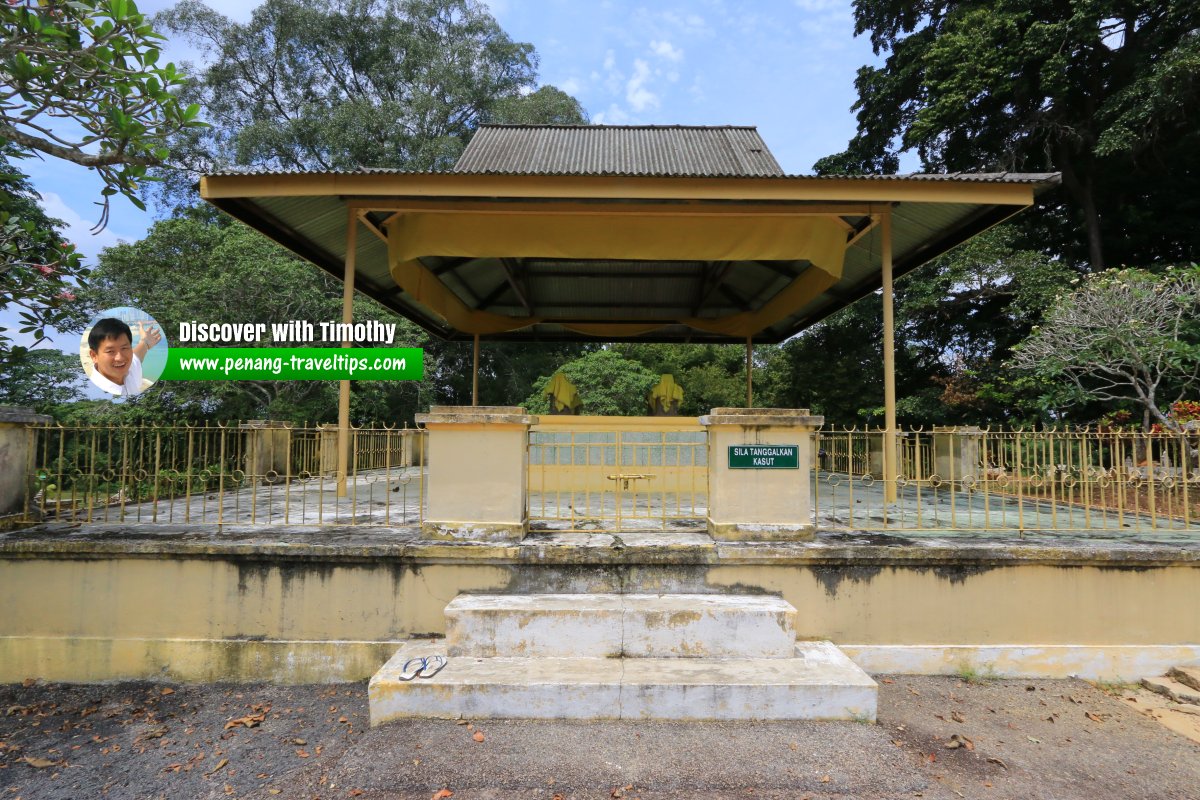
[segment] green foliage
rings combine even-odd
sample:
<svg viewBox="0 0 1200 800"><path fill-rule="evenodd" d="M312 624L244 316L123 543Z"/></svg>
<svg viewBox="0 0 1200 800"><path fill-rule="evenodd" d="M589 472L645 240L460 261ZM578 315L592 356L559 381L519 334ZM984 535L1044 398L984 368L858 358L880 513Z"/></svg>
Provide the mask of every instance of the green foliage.
<svg viewBox="0 0 1200 800"><path fill-rule="evenodd" d="M211 64L183 94L203 106L211 128L185 132L172 143L180 159L195 171L210 171L231 165L253 165L284 169L354 169L362 166L422 169L450 168L480 122L585 122L582 110L572 97L550 86L535 91L537 58L532 45L513 41L477 0L268 0L254 10L249 23L235 23L195 0L184 0L155 20L201 49ZM177 175L167 189L171 199L191 202L190 180Z"/></svg>
<svg viewBox="0 0 1200 800"><path fill-rule="evenodd" d="M599 350L585 355L563 365L561 369L575 386L584 405L581 414L604 416L640 416L648 413L647 395L659 379L658 375L645 368L642 364L625 358L612 350ZM533 392L522 404L532 414L549 414L547 398L542 394L552 375L543 375L533 384Z"/></svg>
<svg viewBox="0 0 1200 800"><path fill-rule="evenodd" d="M1200 266L1157 274L1135 269L1110 270L1081 279L1078 288L1057 298L1043 320L1016 349L1014 367L1054 384L1058 392L1045 400L1062 403L1095 401L1129 403L1140 406L1148 418L1171 430L1180 430L1177 420L1163 409L1182 399L1200 383Z"/></svg>
<svg viewBox="0 0 1200 800"><path fill-rule="evenodd" d="M895 297L897 408L900 423L913 425L994 422L1011 424L1039 411L1038 392L1026 382L1016 382L1004 366L1012 346L1023 338L1045 309L1077 273L1036 251L1018 249L1016 230L997 227L897 281ZM882 306L880 296L870 295L783 345L764 367L758 397L773 406L810 408L834 425L882 425Z"/></svg>
<svg viewBox="0 0 1200 800"><path fill-rule="evenodd" d="M679 412L684 416L700 416L717 407L740 407L745 405L745 350L740 346L669 344L619 344L613 346L613 350L628 359L641 363L654 375L671 374L684 391L684 398ZM758 346L755 350L756 362L765 363L775 349L769 346Z"/></svg>
<svg viewBox="0 0 1200 800"><path fill-rule="evenodd" d="M0 383L0 405L9 405L30 407L39 413L57 415L61 406L77 401L83 397L83 390L88 384L78 355L69 355L56 350L36 350L25 353L8 365L4 381Z"/></svg>
<svg viewBox="0 0 1200 800"><path fill-rule="evenodd" d="M34 348L44 340L46 327L69 323L76 313L75 282L83 272L81 257L59 231L61 223L46 216L25 176L18 172L0 154L0 307L15 311L20 321L19 332L32 335ZM23 358L29 348L14 345L10 330L0 328L0 367L7 367Z"/></svg>
<svg viewBox="0 0 1200 800"><path fill-rule="evenodd" d="M12 0L0 6L0 69L5 77L0 92L0 138L16 149L17 156L50 155L94 169L103 181L104 212L99 226L106 222L109 196L120 193L139 207L144 207L137 193L149 167L163 163L168 155L166 139L174 133L200 127L198 106L179 102L174 93L184 82L173 64L159 65L161 37L130 0Z"/></svg>
<svg viewBox="0 0 1200 800"><path fill-rule="evenodd" d="M499 98L493 106L487 120L489 123L506 124L540 124L573 125L585 124L589 121L586 112L575 98L553 86L544 86L529 94Z"/></svg>
<svg viewBox="0 0 1200 800"><path fill-rule="evenodd" d="M1063 3L1046 0L986 0L982 2L855 0L856 33L869 33L877 54L888 54L882 66L861 68L856 81L858 130L846 151L817 163L823 172L894 171L899 151L916 150L926 170L1062 170L1067 200L1054 223L1042 226L1039 246L1075 261L1089 260L1094 269L1109 263L1194 257L1200 238L1192 224L1199 181L1195 116L1200 107L1200 83L1194 79L1200 59L1200 13L1195 4L1133 0L1119 5L1106 0ZM1155 198L1155 182L1171 182L1171 200Z"/></svg>

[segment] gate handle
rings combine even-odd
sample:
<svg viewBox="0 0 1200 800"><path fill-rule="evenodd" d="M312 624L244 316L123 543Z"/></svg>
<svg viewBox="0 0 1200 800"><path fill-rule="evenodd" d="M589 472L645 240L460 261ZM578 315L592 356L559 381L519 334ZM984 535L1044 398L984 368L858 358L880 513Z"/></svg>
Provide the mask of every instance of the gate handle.
<svg viewBox="0 0 1200 800"><path fill-rule="evenodd" d="M650 479L654 479L655 475L635 474L629 474L625 475L619 474L606 476L608 480L616 481L619 480L622 482L622 490L629 490L629 483L631 480Z"/></svg>

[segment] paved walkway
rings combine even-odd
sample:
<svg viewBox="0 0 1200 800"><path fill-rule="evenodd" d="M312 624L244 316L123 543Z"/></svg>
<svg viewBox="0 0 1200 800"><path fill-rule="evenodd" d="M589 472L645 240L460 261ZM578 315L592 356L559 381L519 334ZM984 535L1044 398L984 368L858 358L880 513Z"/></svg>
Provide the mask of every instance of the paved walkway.
<svg viewBox="0 0 1200 800"><path fill-rule="evenodd" d="M850 480L845 474L821 472L812 476L810 490L815 509L808 518L822 531L882 531L916 535L932 533L943 536L988 534L1007 535L1022 531L1107 534L1151 534L1166 540L1190 541L1200 539L1200 521L1148 513L1147 509L1100 509L1070 502L1043 500L958 487L903 486L895 503L885 503L882 482L865 479ZM349 479L346 497L337 497L336 482L328 476L271 485L255 483L227 489L142 503L117 502L91 509L92 522L258 525L418 525L421 519L426 473L420 467L362 472ZM663 530L703 530L706 524L708 494L663 492L541 493L532 490L528 499L532 531L629 532ZM85 521L89 510L64 504L61 510L47 508L48 521Z"/></svg>

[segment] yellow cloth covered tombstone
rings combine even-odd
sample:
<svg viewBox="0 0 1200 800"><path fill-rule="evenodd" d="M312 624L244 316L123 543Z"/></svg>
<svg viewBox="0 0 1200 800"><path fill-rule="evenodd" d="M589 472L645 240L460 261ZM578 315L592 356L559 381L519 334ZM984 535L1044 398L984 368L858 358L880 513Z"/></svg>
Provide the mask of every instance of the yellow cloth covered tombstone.
<svg viewBox="0 0 1200 800"><path fill-rule="evenodd" d="M551 414L573 415L578 414L582 404L575 386L570 381L562 372L556 372L542 393L548 397Z"/></svg>
<svg viewBox="0 0 1200 800"><path fill-rule="evenodd" d="M651 391L648 396L651 414L655 416L678 416L684 394L681 386L675 382L672 374L663 374L659 382Z"/></svg>

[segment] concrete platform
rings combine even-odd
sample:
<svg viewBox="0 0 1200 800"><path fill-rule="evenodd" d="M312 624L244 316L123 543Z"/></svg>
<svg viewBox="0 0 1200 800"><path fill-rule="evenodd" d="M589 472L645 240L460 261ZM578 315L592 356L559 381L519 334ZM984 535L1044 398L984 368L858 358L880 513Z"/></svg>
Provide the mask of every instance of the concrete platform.
<svg viewBox="0 0 1200 800"><path fill-rule="evenodd" d="M418 717L455 718L727 720L876 720L877 684L829 642L801 643L795 647L795 658L716 659L712 658L505 658L450 657L448 665L431 679L399 680L400 669L409 658L446 652L440 643L423 642L403 646L369 682L371 726L395 720Z"/></svg>
<svg viewBox="0 0 1200 800"><path fill-rule="evenodd" d="M450 656L606 658L792 658L797 637L795 607L775 596L673 594L524 594L516 595L461 595L446 606L447 650Z"/></svg>

